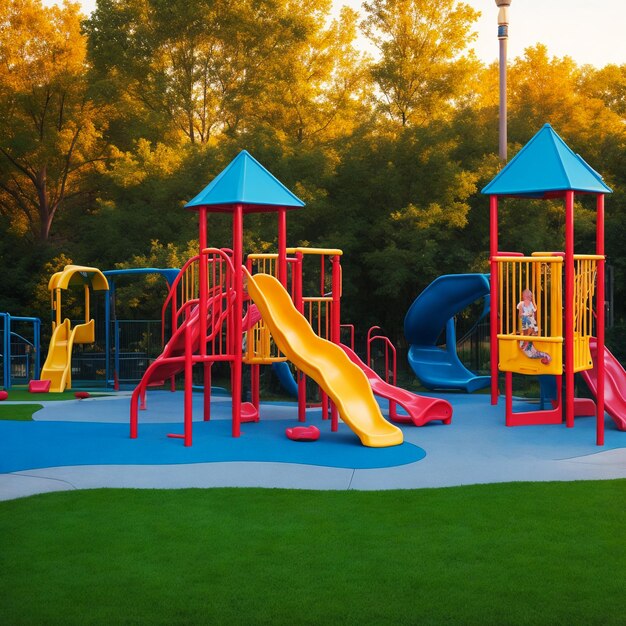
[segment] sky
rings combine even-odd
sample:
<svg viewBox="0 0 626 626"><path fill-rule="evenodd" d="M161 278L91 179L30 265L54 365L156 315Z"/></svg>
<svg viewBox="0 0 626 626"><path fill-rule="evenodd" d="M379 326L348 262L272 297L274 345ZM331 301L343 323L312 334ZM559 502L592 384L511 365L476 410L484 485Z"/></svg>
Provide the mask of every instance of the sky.
<svg viewBox="0 0 626 626"><path fill-rule="evenodd" d="M547 45L550 55L561 57L566 55L572 57L579 65L590 64L601 67L610 63L626 64L626 0L513 0L509 9L510 20L508 50L509 60L522 55L525 48L540 43ZM488 64L498 58L497 25L498 10L494 0L463 0L482 13L476 25L478 36L474 48L479 58ZM333 9L336 13L342 5L348 5L359 12L362 0L333 0ZM81 0L85 14L91 12L95 5L95 0ZM56 0L44 0L44 4L52 4Z"/></svg>
<svg viewBox="0 0 626 626"><path fill-rule="evenodd" d="M626 37L623 32L626 27L626 2L622 0L512 0L509 10L509 35L508 50L509 58L514 58L523 54L524 49L537 43L545 43L551 56L571 56L579 65L590 64L601 67L611 63L620 65L626 63ZM465 1L483 14L477 23L478 38L475 44L477 55L486 63L498 58L497 21L498 9L494 0L467 0Z"/></svg>

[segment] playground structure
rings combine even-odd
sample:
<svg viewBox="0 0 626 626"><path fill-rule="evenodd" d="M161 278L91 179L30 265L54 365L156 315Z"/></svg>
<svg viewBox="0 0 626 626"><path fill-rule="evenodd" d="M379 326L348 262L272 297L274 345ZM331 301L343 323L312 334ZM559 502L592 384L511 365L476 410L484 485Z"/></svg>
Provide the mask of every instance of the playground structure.
<svg viewBox="0 0 626 626"><path fill-rule="evenodd" d="M331 430L336 431L339 413L366 446L378 447L402 444L402 431L384 419L360 360L356 363L340 345L341 250L287 248L286 211L305 205L244 150L199 194L185 206L199 215L199 253L187 261L172 284L164 309L170 307L172 335L160 357L151 364L131 397L130 438L138 437L138 410L144 408L147 387L159 384L179 373L184 373L184 432L169 435L183 440L186 446L192 445L192 378L194 365L202 365L204 385L203 419L210 420L211 368L216 361L230 364L232 403L232 437L240 437L242 422L259 420L259 366L291 361L298 367L299 419L303 422L306 405L304 376L310 376L322 389L323 406L330 398ZM243 261L243 223L245 215L253 212L275 212L278 218L278 252L272 255L250 255L244 268ZM410 420L417 424L435 420L450 423L452 408L446 401L418 397L381 381L376 390L407 409ZM231 213L233 220L232 250L207 247L207 217L210 212ZM320 292L311 296L303 296L302 267L305 256L321 258ZM242 367L249 364L251 372L252 402L242 402ZM326 262L330 263L330 275L324 270Z"/></svg>
<svg viewBox="0 0 626 626"><path fill-rule="evenodd" d="M561 423L565 414L566 427L573 427L575 414L574 373L594 368L590 350L592 332L596 334L595 343L598 354L604 354L605 302L604 285L604 195L611 192L600 176L546 124L482 191L490 197L491 379L491 403L496 404L498 400L498 369L505 372L506 425L547 424ZM540 252L527 256L498 251L498 208L500 199L507 197L542 199L563 199L565 204L565 252ZM550 410L512 413L512 373L556 375L557 379L556 406ZM574 254L574 202L576 194L594 194L596 198L596 254ZM529 343L518 322L517 305L524 289L533 290L536 300L537 329L530 340L535 346L536 354L531 357L521 348ZM598 359L596 367L596 444L604 444L605 376L604 359ZM561 376L565 377L564 406L561 401ZM535 358L538 353L547 357Z"/></svg>
<svg viewBox="0 0 626 626"><path fill-rule="evenodd" d="M482 191L490 196L491 274L442 275L421 293L406 314L405 331L409 344L408 362L420 380L430 389L458 389L469 392L491 385L492 404L498 401L498 370L505 373L506 425L561 424L572 427L575 416L588 414L593 403L574 398L573 376L580 371L596 398L597 444L603 444L604 406L621 430L626 429L625 371L604 346L604 290L603 193L611 192L598 174L568 148L547 124ZM389 399L389 419L419 425L435 420L450 423L453 408L446 401L411 394L382 379L347 346L341 345L341 249L287 248L286 213L304 204L244 150L214 181L186 206L199 214L199 252L180 269L110 270L112 285L106 299L106 382L110 380L111 323L116 324L114 277L126 273L161 273L170 286L161 317L163 353L147 368L131 400L131 437L137 437L139 408L146 409L146 389L169 382L173 391L175 375L185 374L184 433L170 435L192 444L191 394L194 366L203 364L204 420L210 420L211 366L220 361L230 366L232 395L232 436L239 437L242 422L259 421L260 366L271 365L298 396L300 421L305 422L307 376L319 384L323 418L331 418L331 430L337 430L339 414L367 446L397 445L402 434L384 419L372 394ZM94 342L94 321L89 314L89 288L106 290L106 277L94 268L68 266L50 279L53 315L53 338L41 378L52 380L52 391L71 386L71 345ZM566 211L565 251L524 253L498 251L498 199L508 197L565 199ZM486 298L482 316L490 315L491 376L476 376L462 364L456 351L455 315L479 298ZM243 264L243 216L254 211L278 214L278 251L273 254L250 254ZM574 193L596 194L597 221L595 254L573 254ZM554 388L552 408L535 411L513 413L513 374L554 377L554 384L542 385L542 390ZM207 247L207 219L210 212L230 213L233 217L232 249L219 249ZM61 323L61 291L71 284L85 287L85 322L72 328L68 319ZM537 319L531 336L522 325L519 310L522 291L531 290ZM317 289L305 294L314 282L303 269L306 259L318 259ZM250 367L251 402L242 401L243 365ZM113 378L117 381L120 357L119 332L115 325ZM446 338L445 351L435 344L444 329ZM289 360L298 367L295 380L286 364ZM165 343L166 321L170 324L171 338ZM565 381L565 402L561 402L562 377Z"/></svg>
<svg viewBox="0 0 626 626"><path fill-rule="evenodd" d="M62 271L53 274L48 285L51 297L52 327L52 334L47 357L42 368L40 376L41 380L50 380L50 392L61 392L72 386L72 353L74 344L86 344L93 343L95 339L95 321L90 314L90 289L96 291L108 291L108 285L107 278L97 268L73 265L66 265ZM73 326L69 318L62 319L62 292L73 286L83 287L84 299L84 323Z"/></svg>
<svg viewBox="0 0 626 626"><path fill-rule="evenodd" d="M405 335L409 344L408 360L415 374L426 387L433 389L457 389L469 392L491 385L491 404L498 402L498 371L505 372L506 426L562 423L564 415L567 427L573 427L575 416L596 414L596 444L603 445L605 408L620 430L626 430L626 371L604 346L605 309L604 194L612 192L597 173L567 146L549 125L545 125L516 156L482 191L490 197L490 243L491 271L489 275L469 274L440 276L416 298L405 317ZM498 251L498 201L507 197L534 199L565 199L565 251L534 252L527 256L520 252ZM480 298L486 299L482 317L489 313L490 326L491 376L477 376L462 364L456 352L455 316L464 308ZM596 246L593 254L574 254L574 194L596 194ZM513 413L513 378L514 374L539 376L542 392L540 410ZM530 336L523 327L519 309L523 290L531 290L535 303L536 328ZM580 373L598 402L574 397L574 373ZM436 344L445 328L445 350ZM545 399L552 399L552 408L544 409ZM564 404L562 400L562 378L565 382Z"/></svg>

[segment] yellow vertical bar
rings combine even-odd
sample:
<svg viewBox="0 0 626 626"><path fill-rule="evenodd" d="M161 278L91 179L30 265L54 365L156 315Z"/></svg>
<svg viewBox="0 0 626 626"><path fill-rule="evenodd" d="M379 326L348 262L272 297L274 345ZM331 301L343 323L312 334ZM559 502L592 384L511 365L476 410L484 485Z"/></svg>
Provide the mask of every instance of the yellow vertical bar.
<svg viewBox="0 0 626 626"><path fill-rule="evenodd" d="M322 303L320 301L316 301L317 307L317 332L318 336L321 336L321 307Z"/></svg>
<svg viewBox="0 0 626 626"><path fill-rule="evenodd" d="M546 310L543 305L545 287L543 271L544 273L544 265L539 262L533 262L533 280L536 287L536 294L535 299L538 310L536 314L537 317L538 331L540 335L546 334L545 321L547 317Z"/></svg>
<svg viewBox="0 0 626 626"><path fill-rule="evenodd" d="M538 262L535 265L535 269L536 273L539 293L539 296L536 301L539 308L538 316L539 322L539 333L544 335L548 334L547 320L548 318L548 310L544 303L545 301L547 289L545 269L545 264Z"/></svg>
<svg viewBox="0 0 626 626"><path fill-rule="evenodd" d="M330 303L327 302L325 308L326 331L326 338L330 340L331 336L330 329Z"/></svg>
<svg viewBox="0 0 626 626"><path fill-rule="evenodd" d="M559 270L555 273L556 281L554 284L555 290L555 301L554 305L556 333L558 336L562 336L562 315L561 311L563 303L562 302L562 293L563 271L563 264L556 265L555 263L554 268Z"/></svg>
<svg viewBox="0 0 626 626"><path fill-rule="evenodd" d="M90 319L90 294L89 285L85 283L84 287L85 309L85 323L88 323Z"/></svg>
<svg viewBox="0 0 626 626"><path fill-rule="evenodd" d="M503 268L501 262L497 262L498 287L498 310L502 315L503 307Z"/></svg>
<svg viewBox="0 0 626 626"><path fill-rule="evenodd" d="M551 317L552 312L550 309L550 294L552 291L552 287L550 279L550 265L547 263L543 263L541 267L543 278L543 296L542 300L544 313L543 320L543 333L552 335L549 322Z"/></svg>
<svg viewBox="0 0 626 626"><path fill-rule="evenodd" d="M499 270L499 321L500 327L498 330L503 333L507 332L506 327L506 305L507 301L506 290L506 262L498 262Z"/></svg>
<svg viewBox="0 0 626 626"><path fill-rule="evenodd" d="M517 289L516 284L516 272L518 269L515 263L510 263L509 266L510 271L506 274L511 274L511 279L509 283L508 294L508 319L509 327L513 326L512 325L512 317L517 318L517 315L513 316L514 302L515 302Z"/></svg>

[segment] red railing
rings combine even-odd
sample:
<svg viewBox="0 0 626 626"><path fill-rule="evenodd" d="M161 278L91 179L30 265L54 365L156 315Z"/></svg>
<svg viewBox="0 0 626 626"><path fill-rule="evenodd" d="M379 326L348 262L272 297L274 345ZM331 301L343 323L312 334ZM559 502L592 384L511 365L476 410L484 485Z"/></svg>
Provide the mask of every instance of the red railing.
<svg viewBox="0 0 626 626"><path fill-rule="evenodd" d="M206 257L207 266L207 304L211 304L209 312L211 317L207 325L211 330L210 336L205 339L214 342L213 354L222 354L224 350L224 343L222 337L217 335L216 329L221 328L224 321L228 319L227 313L231 304L229 295L232 291L234 268L227 249L205 248L202 253L191 258L185 263L171 286L162 308L161 320L162 326L162 344L165 344L165 323L168 308L171 304L171 324L170 335L174 335L182 320L186 319L199 303L197 286L186 284L183 294L183 281L190 281L188 271L201 261L201 257ZM230 332L231 324L226 323L226 350L232 354ZM190 271L191 276L199 276L199 272ZM183 302L179 307L179 295Z"/></svg>
<svg viewBox="0 0 626 626"><path fill-rule="evenodd" d="M367 366L373 369L371 354L371 345L376 341L382 341L384 345L385 359L385 373L384 378L385 382L389 383L396 386L397 380L397 353L395 347L388 337L381 335L372 335L372 333L378 330L381 330L379 326L373 326L368 330L367 337ZM389 366L390 360L390 353L392 366L391 371ZM391 372L391 382L389 379L390 370Z"/></svg>

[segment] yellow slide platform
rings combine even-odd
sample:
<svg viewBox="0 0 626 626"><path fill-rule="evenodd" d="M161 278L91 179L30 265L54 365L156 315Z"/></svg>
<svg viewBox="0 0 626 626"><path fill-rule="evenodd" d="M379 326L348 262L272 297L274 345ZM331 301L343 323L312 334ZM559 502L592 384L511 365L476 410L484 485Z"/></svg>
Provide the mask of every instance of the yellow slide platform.
<svg viewBox="0 0 626 626"><path fill-rule="evenodd" d="M316 335L306 319L296 309L288 293L277 279L268 274L257 274L253 276L246 272L248 293L258 308L276 343L285 356L324 390L335 404L344 422L357 434L363 445L370 447L387 447L402 444L404 435L401 430L384 419L367 379L361 369L352 363L340 347Z"/></svg>

